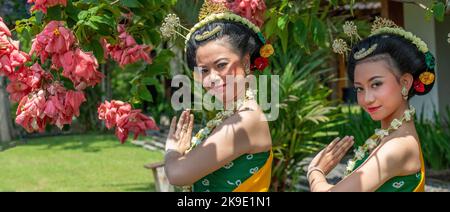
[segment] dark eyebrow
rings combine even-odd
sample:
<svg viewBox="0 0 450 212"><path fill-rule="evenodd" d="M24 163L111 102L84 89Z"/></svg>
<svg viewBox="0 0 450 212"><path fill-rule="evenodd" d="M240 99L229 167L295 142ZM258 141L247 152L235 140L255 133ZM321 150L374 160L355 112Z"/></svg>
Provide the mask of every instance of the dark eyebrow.
<svg viewBox="0 0 450 212"><path fill-rule="evenodd" d="M370 82L376 79L383 78L385 77L382 76L373 76L375 77L371 77L368 81ZM354 82L354 84L362 85L362 83L358 82Z"/></svg>
<svg viewBox="0 0 450 212"><path fill-rule="evenodd" d="M385 77L382 76L375 76L371 78L370 77L369 82L370 82L376 79L383 78Z"/></svg>
<svg viewBox="0 0 450 212"><path fill-rule="evenodd" d="M229 60L226 58L221 58L217 59L214 63L215 64L219 64L217 63L221 62L221 60Z"/></svg>

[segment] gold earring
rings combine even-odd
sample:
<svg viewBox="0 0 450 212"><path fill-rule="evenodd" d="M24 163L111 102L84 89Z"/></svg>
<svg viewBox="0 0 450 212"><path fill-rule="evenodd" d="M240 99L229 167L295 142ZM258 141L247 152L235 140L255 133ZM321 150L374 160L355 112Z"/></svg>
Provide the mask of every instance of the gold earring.
<svg viewBox="0 0 450 212"><path fill-rule="evenodd" d="M404 100L408 100L408 89L407 91L406 86L403 86L402 91L401 92L404 99Z"/></svg>
<svg viewBox="0 0 450 212"><path fill-rule="evenodd" d="M245 72L248 76L250 74L251 70L250 71L250 66L251 65L247 64L245 66Z"/></svg>

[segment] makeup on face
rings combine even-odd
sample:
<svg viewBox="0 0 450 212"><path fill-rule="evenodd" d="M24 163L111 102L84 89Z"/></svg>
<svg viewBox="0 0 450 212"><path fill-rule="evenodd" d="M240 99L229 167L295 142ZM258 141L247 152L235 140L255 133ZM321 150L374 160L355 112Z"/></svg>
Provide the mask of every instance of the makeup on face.
<svg viewBox="0 0 450 212"><path fill-rule="evenodd" d="M370 62L358 64L355 69L355 79L354 86L357 93L358 103L374 120L381 120L387 117L396 110L403 101L400 92L400 86L396 75L389 69L384 61L379 61L375 62Z"/></svg>
<svg viewBox="0 0 450 212"><path fill-rule="evenodd" d="M202 46L197 50L197 58L198 70L196 74L198 76L193 78L197 80L201 80L204 88L211 94L219 98L223 101L233 100L236 94L231 95L227 95L228 86L235 86L236 82L232 83L227 82L227 76L234 76L245 75L243 68L241 66L241 57L221 42L217 42L213 41ZM198 77L200 73L202 77ZM228 90L233 90L232 88Z"/></svg>

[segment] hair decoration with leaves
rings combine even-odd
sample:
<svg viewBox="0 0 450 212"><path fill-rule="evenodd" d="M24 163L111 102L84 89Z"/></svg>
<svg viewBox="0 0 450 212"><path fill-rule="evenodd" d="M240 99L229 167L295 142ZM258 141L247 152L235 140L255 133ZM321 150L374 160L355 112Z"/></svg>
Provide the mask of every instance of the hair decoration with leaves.
<svg viewBox="0 0 450 212"><path fill-rule="evenodd" d="M414 87L417 93L421 93L425 92L425 85L431 85L435 80L435 76L433 72L435 68L435 59L433 55L429 50L427 44L423 40L411 33L398 26L391 20L383 18L377 17L376 18L372 25L370 37L375 35L382 34L391 34L399 36L404 38L409 41L417 47L417 49L425 55L425 60L427 67L414 82ZM347 21L343 26L343 30L345 35L349 37L352 43L352 45L355 40L359 41L363 39L358 34L357 26L352 22ZM347 56L348 52L351 51L351 47L342 39L335 39L332 46L334 52L342 55ZM364 48L356 52L353 56L355 60L361 60L365 58L374 52L377 48L379 44L374 44L368 49ZM450 33L449 35L449 43L450 41Z"/></svg>
<svg viewBox="0 0 450 212"><path fill-rule="evenodd" d="M267 42L259 27L246 18L236 14L227 8L223 2L214 2L210 0L205 0L199 14L199 22L190 29L188 29L180 24L180 19L174 14L167 15L160 29L162 37L169 39L174 37L177 35L181 37L185 40L186 48L188 42L196 31L209 24L218 21L228 21L242 24L254 32L263 45L260 50L261 57L255 59L254 64L250 67L263 71L268 65L268 58L275 53L272 45L267 43ZM222 31L222 27L218 26L211 30L203 33L194 37L196 41L204 41ZM187 31L187 34L182 34Z"/></svg>

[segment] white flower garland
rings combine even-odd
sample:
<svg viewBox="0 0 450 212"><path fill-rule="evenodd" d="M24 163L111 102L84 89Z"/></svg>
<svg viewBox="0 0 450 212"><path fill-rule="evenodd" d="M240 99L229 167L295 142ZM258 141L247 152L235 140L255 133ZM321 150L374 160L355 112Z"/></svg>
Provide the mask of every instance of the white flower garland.
<svg viewBox="0 0 450 212"><path fill-rule="evenodd" d="M404 30L405 29L400 28L384 27L374 31L371 35L374 35L384 33L388 33L395 34L401 36L410 41L415 45L416 45L419 50L423 53L427 53L429 50L427 45L423 40L416 36L412 33Z"/></svg>
<svg viewBox="0 0 450 212"><path fill-rule="evenodd" d="M197 31L199 29L208 24L218 20L227 20L237 22L242 24L248 27L253 30L257 34L261 32L259 28L254 24L247 19L233 13L227 12L223 13L213 14L208 16L204 19L195 25L190 30L190 31L186 37L186 45L193 33Z"/></svg>
<svg viewBox="0 0 450 212"><path fill-rule="evenodd" d="M354 151L355 155L353 159L349 160L347 166L345 173L346 176L350 174L350 173L354 171L356 164L356 162L363 159L368 152L372 152L379 144L383 138L384 138L394 131L400 128L404 121L408 122L411 121L415 113L415 108L412 106L410 106L410 109L405 111L403 116L401 120L395 119L392 121L390 126L387 130L381 129L382 130L377 129L375 130L375 134L368 139L365 143L364 145L360 146Z"/></svg>
<svg viewBox="0 0 450 212"><path fill-rule="evenodd" d="M194 148L203 142L203 140L207 138L216 127L220 125L227 119L232 116L236 112L233 110L225 110L221 112L220 112L211 120L207 123L206 127L202 128L193 138L192 136L191 145L191 146L187 152L191 151ZM258 91L249 89L246 92L245 98L243 99L239 99L236 103L236 109L238 109L242 107L246 102L250 100L254 100L257 92Z"/></svg>

